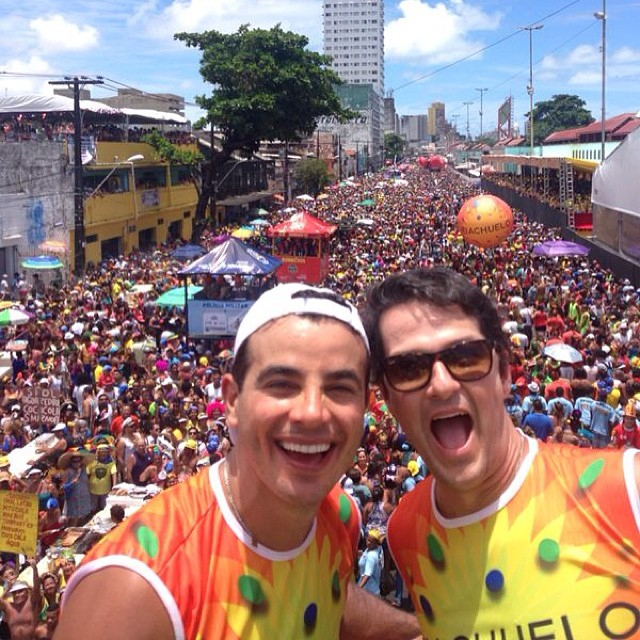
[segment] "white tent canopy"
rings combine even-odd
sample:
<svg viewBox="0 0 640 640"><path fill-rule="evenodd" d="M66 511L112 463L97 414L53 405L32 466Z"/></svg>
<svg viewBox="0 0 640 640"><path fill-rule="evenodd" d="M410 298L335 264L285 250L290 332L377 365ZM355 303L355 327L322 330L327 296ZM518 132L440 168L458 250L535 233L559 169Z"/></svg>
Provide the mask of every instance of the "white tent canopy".
<svg viewBox="0 0 640 640"><path fill-rule="evenodd" d="M42 95L28 94L30 95L14 96L0 98L0 114L21 113L74 112L74 100L68 97L59 95ZM92 100L80 100L80 110L111 115L121 115L132 120L150 122L165 122L179 124L187 124L189 119L179 114L146 109L115 108L101 102Z"/></svg>
<svg viewBox="0 0 640 640"><path fill-rule="evenodd" d="M150 121L160 121L178 124L187 124L189 119L179 114L148 109L119 108L119 111L132 119L134 118L141 119L147 119Z"/></svg>
<svg viewBox="0 0 640 640"><path fill-rule="evenodd" d="M640 169L640 127L626 137L595 171L592 181L592 203L607 210L616 211L640 217L640 181L631 177L637 176Z"/></svg>

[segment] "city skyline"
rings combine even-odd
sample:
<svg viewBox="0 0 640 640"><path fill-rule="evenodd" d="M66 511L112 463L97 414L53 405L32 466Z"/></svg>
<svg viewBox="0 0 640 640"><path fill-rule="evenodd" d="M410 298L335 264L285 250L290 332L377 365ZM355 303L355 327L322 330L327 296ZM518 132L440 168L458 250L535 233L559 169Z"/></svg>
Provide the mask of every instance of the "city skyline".
<svg viewBox="0 0 640 640"><path fill-rule="evenodd" d="M602 9L602 0L540 0L536 3L500 0L450 0L436 3L423 0L385 0L385 94L393 93L398 115L425 114L431 102L444 102L448 121L456 116L458 130L466 130L467 101L469 105L469 128L473 137L480 132L480 95L483 99L483 126L485 133L496 128L498 106L511 94L514 102L514 120L522 132L529 107L527 88L531 61L535 103L564 92L580 96L597 121L601 115L602 22L593 15ZM199 76L199 53L172 39L175 32L214 29L230 33L246 22L252 27L269 28L280 22L282 28L306 35L311 49L322 52L322 0L219 0L214 2L201 0L124 0L108 7L92 0L38 0L5 11L0 29L0 96L54 92L48 80L58 80L67 75L104 76L105 85L91 88L93 99L113 96L118 88L132 87L150 93L174 93L186 97L188 118L195 119L200 115L193 97L212 91ZM640 23L640 0L606 0L607 116L640 111L640 49L634 27ZM530 32L524 28L540 24L544 28ZM529 57L529 34L533 50Z"/></svg>

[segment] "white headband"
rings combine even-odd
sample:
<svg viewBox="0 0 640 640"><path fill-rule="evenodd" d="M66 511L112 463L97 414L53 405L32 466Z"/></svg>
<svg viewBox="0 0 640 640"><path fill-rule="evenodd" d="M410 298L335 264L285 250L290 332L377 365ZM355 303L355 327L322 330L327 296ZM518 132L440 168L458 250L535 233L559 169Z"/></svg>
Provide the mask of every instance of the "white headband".
<svg viewBox="0 0 640 640"><path fill-rule="evenodd" d="M351 327L362 339L368 352L370 352L369 343L361 320L355 307L330 289L314 287L300 283L289 283L279 285L264 292L252 306L243 318L237 331L233 353L237 353L243 343L257 330L272 320L289 315L313 314L337 320Z"/></svg>

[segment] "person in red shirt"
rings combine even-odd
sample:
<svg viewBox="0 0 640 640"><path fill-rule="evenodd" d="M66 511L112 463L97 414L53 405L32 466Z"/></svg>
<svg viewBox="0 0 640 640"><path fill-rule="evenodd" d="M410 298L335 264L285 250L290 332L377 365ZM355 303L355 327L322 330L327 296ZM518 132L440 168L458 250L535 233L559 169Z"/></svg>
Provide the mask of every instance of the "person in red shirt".
<svg viewBox="0 0 640 640"><path fill-rule="evenodd" d="M549 334L556 336L560 336L565 329L565 323L563 319L559 309L555 306L552 310L550 315L547 319L547 330Z"/></svg>
<svg viewBox="0 0 640 640"><path fill-rule="evenodd" d="M113 374L111 365L103 365L102 372L98 380L98 388L104 388L108 385L115 385L115 379Z"/></svg>
<svg viewBox="0 0 640 640"><path fill-rule="evenodd" d="M546 333L548 317L543 304L538 304L536 310L533 314L532 319L532 323L536 332L537 336L544 338Z"/></svg>
<svg viewBox="0 0 640 640"><path fill-rule="evenodd" d="M555 367L550 367L549 371L552 381L545 385L544 392L544 396L547 401L556 397L556 388L561 387L564 389L564 397L573 402L573 390L570 382L568 379L561 377L559 368Z"/></svg>
<svg viewBox="0 0 640 640"><path fill-rule="evenodd" d="M112 421L110 427L111 434L116 438L120 436L122 432L125 420L127 420L133 424L134 431L139 429L139 418L135 414L131 405L132 404L124 404L122 408L122 412L115 417Z"/></svg>
<svg viewBox="0 0 640 640"><path fill-rule="evenodd" d="M640 422L638 419L637 403L632 400L627 403L622 420L614 428L612 432L611 447L620 449L627 448L640 448Z"/></svg>

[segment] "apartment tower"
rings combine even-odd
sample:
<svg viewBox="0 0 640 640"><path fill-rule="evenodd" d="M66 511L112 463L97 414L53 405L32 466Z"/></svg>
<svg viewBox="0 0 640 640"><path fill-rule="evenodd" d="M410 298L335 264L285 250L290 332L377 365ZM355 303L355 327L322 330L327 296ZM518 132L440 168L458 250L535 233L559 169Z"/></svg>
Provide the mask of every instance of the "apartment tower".
<svg viewBox="0 0 640 640"><path fill-rule="evenodd" d="M359 108L362 118L367 120L367 132L360 131L353 134L361 139L366 132L366 138L358 141L360 145L366 145L369 159L374 159L381 155L383 140L382 130L384 85L384 0L324 0L323 5L323 21L324 53L333 59L332 68L347 85L369 85L371 89L369 104L364 108ZM359 86L358 95L364 87Z"/></svg>

